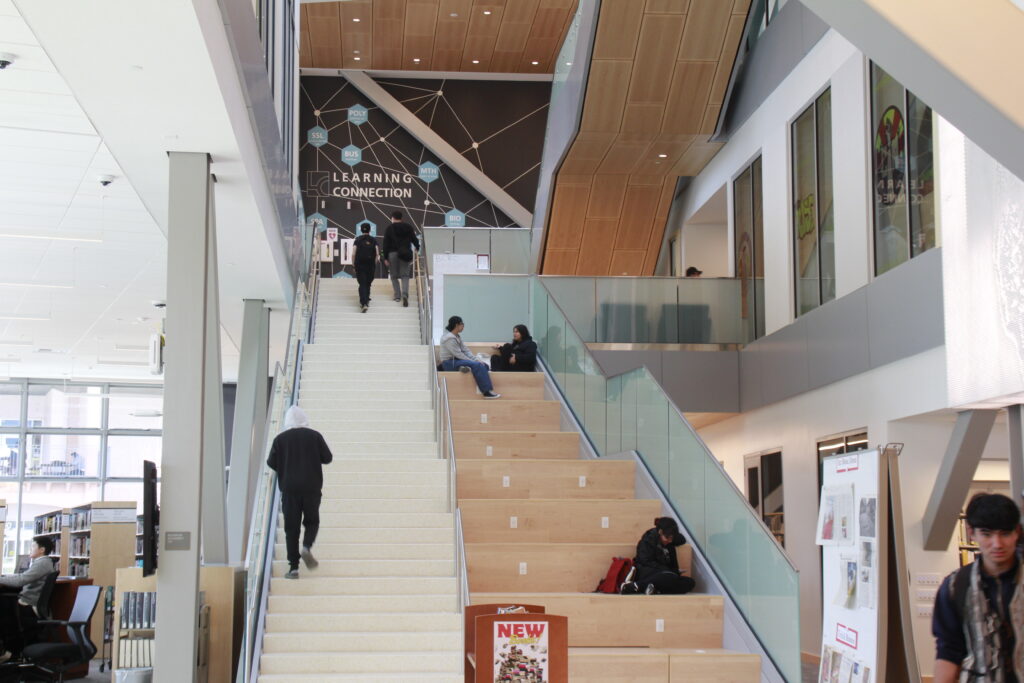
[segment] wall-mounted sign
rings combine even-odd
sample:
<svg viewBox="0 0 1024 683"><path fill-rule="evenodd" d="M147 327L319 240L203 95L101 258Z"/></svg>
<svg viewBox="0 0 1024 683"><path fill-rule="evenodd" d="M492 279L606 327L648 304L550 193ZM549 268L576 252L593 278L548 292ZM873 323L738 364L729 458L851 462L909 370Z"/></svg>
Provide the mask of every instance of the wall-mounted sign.
<svg viewBox="0 0 1024 683"><path fill-rule="evenodd" d="M107 523L135 523L137 516L135 507L130 508L93 508L91 519L92 524Z"/></svg>
<svg viewBox="0 0 1024 683"><path fill-rule="evenodd" d="M353 167L361 162L361 149L353 145L348 145L341 150L341 159L343 163Z"/></svg>
<svg viewBox="0 0 1024 683"><path fill-rule="evenodd" d="M307 142L311 145L319 148L328 142L328 131L320 126L316 126L307 130Z"/></svg>
<svg viewBox="0 0 1024 683"><path fill-rule="evenodd" d="M464 213L456 209L452 209L445 214L445 227L465 227L466 221L466 217Z"/></svg>
<svg viewBox="0 0 1024 683"><path fill-rule="evenodd" d="M424 182L430 183L438 179L440 175L440 170L438 166L432 162L428 161L418 166L418 178Z"/></svg>
<svg viewBox="0 0 1024 683"><path fill-rule="evenodd" d="M348 108L347 113L347 121L355 125L360 125L364 123L368 120L368 112L367 108L358 104Z"/></svg>
<svg viewBox="0 0 1024 683"><path fill-rule="evenodd" d="M338 228L328 228L326 232L326 237L327 241L332 242L336 241L338 238Z"/></svg>

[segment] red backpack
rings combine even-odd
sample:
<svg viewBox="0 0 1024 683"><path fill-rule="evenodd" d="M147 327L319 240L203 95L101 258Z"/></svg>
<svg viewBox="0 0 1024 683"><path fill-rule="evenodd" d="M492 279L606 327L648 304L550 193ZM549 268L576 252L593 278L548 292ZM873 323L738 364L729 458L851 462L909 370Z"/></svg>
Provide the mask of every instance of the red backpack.
<svg viewBox="0 0 1024 683"><path fill-rule="evenodd" d="M632 558L614 557L604 579L598 585L595 592L614 594L618 593L620 586L625 580L633 566Z"/></svg>

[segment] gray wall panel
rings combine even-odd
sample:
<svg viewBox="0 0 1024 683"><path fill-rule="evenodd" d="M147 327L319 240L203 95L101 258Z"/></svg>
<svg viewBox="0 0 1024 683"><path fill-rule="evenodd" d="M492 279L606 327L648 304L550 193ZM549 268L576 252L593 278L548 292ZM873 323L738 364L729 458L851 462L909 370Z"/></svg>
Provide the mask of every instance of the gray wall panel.
<svg viewBox="0 0 1024 683"><path fill-rule="evenodd" d="M944 343L943 281L942 276L941 250L933 249L882 275L867 287L869 347L871 366L877 367L914 354Z"/></svg>
<svg viewBox="0 0 1024 683"><path fill-rule="evenodd" d="M678 407L684 411L717 412L738 412L740 403L739 396L739 367L737 351L708 352L704 351L664 351L662 355L662 373L660 381Z"/></svg>
<svg viewBox="0 0 1024 683"><path fill-rule="evenodd" d="M806 324L802 319L758 341L761 346L761 375L763 399L765 403L772 403L806 391L809 385L807 353Z"/></svg>
<svg viewBox="0 0 1024 683"><path fill-rule="evenodd" d="M660 381L662 376L662 352L657 350L591 350L592 354L609 377L624 373L642 366L646 366L653 376Z"/></svg>
<svg viewBox="0 0 1024 683"><path fill-rule="evenodd" d="M463 230L454 232L454 248L453 253L464 254L490 254L490 236L488 231L480 230Z"/></svg>
<svg viewBox="0 0 1024 683"><path fill-rule="evenodd" d="M746 412L765 404L762 388L761 353L760 348L755 346L746 348L737 354L739 370L739 390L740 412Z"/></svg>
<svg viewBox="0 0 1024 683"><path fill-rule="evenodd" d="M806 328L809 388L817 388L860 373L869 369L867 334L867 301L863 288L830 304L810 312L801 318Z"/></svg>

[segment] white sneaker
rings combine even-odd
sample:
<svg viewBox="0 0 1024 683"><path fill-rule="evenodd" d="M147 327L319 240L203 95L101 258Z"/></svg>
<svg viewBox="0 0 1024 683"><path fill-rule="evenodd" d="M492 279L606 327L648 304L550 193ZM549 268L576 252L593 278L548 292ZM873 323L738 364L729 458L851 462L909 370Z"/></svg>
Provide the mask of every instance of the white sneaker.
<svg viewBox="0 0 1024 683"><path fill-rule="evenodd" d="M307 569L314 570L318 567L319 563L311 553L311 549L307 547L303 547L301 551L300 555Z"/></svg>

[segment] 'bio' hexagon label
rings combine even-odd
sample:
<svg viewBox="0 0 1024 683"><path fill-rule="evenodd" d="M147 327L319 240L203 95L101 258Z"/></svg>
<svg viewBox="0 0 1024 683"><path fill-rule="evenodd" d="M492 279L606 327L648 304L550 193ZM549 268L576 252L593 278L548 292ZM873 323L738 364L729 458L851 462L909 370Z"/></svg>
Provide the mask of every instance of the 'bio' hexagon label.
<svg viewBox="0 0 1024 683"><path fill-rule="evenodd" d="M466 221L466 217L464 213L456 209L452 209L445 214L445 223L446 227L465 227Z"/></svg>
<svg viewBox="0 0 1024 683"><path fill-rule="evenodd" d="M328 131L324 128L320 126L314 126L307 131L307 143L318 148L324 145L328 142Z"/></svg>
<svg viewBox="0 0 1024 683"><path fill-rule="evenodd" d="M341 150L341 158L342 162L350 166L354 166L361 162L361 149L353 145L348 145Z"/></svg>
<svg viewBox="0 0 1024 683"><path fill-rule="evenodd" d="M309 228L314 230L318 233L325 231L327 228L328 222L326 217L320 213L316 212L307 217L306 223Z"/></svg>
<svg viewBox="0 0 1024 683"><path fill-rule="evenodd" d="M347 121L352 124L357 125L361 125L368 121L368 110L361 105L358 104L348 108L347 113Z"/></svg>
<svg viewBox="0 0 1024 683"><path fill-rule="evenodd" d="M370 225L370 230L368 234L375 237L377 237L376 224L371 221L367 220L363 220L356 224L355 229L355 233L357 237L363 234L362 229L363 225Z"/></svg>
<svg viewBox="0 0 1024 683"><path fill-rule="evenodd" d="M418 169L418 175L419 179L427 183L430 183L438 179L440 174L440 170L438 166L432 162L428 161L420 165Z"/></svg>

